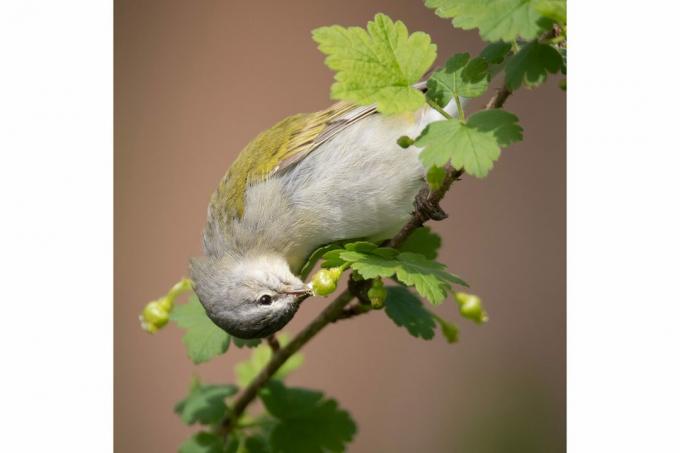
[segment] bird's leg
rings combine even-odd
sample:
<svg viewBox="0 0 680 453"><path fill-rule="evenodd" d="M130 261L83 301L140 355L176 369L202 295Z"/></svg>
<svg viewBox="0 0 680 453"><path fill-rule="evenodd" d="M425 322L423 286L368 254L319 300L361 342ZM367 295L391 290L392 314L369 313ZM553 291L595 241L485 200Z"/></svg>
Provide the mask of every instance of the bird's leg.
<svg viewBox="0 0 680 453"><path fill-rule="evenodd" d="M414 203L416 212L427 218L423 220L430 219L436 221L440 221L446 219L448 216L439 205L439 203L429 199L430 191L429 186L424 186L417 195Z"/></svg>

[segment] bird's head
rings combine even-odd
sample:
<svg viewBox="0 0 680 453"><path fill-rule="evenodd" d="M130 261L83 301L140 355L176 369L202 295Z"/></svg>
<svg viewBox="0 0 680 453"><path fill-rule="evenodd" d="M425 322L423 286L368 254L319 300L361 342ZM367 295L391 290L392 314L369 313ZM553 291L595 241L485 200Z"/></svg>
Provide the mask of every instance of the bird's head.
<svg viewBox="0 0 680 453"><path fill-rule="evenodd" d="M194 283L194 290L211 320L228 333L241 339L263 338L277 331L287 324L296 312L301 301L310 291L304 283L292 274L287 263L282 257L274 255L257 255L237 259L227 256L218 258L210 257L195 258L191 260L191 277Z"/></svg>

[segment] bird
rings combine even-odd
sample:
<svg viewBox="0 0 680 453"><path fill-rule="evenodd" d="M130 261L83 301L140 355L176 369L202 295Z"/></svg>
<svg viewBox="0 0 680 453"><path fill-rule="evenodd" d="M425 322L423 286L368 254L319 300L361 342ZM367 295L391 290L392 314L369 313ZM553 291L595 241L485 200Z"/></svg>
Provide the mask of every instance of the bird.
<svg viewBox="0 0 680 453"><path fill-rule="evenodd" d="M420 149L412 145L404 149L396 141L402 136L417 137L428 124L443 118L440 113L426 105L414 112L390 115L379 113L375 105L361 105L341 101L319 112L289 116L254 138L238 155L211 196L203 236L204 255L190 259L190 273L195 293L211 320L230 335L244 339L264 338L283 328L293 317L310 289L298 275L308 256L320 246L338 241L357 239L379 241L393 236L409 218L417 194L424 187L425 171L418 157ZM444 108L449 114L456 115L456 106L453 101ZM422 91L427 89L423 82L414 86Z"/></svg>

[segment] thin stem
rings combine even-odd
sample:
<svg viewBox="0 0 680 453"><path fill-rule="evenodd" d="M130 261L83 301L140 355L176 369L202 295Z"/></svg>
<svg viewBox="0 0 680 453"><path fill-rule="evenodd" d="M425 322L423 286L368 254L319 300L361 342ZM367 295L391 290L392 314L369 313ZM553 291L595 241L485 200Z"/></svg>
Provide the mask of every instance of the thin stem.
<svg viewBox="0 0 680 453"><path fill-rule="evenodd" d="M267 336L267 341L270 347L274 353L280 350L281 347L279 342L275 334L273 334L268 337Z"/></svg>
<svg viewBox="0 0 680 453"><path fill-rule="evenodd" d="M461 101L459 96L455 95L454 98L457 107L458 115L460 121L463 122L465 121L465 116Z"/></svg>
<svg viewBox="0 0 680 453"><path fill-rule="evenodd" d="M438 112L447 119L452 119L452 116L434 101L428 98L427 101L428 105Z"/></svg>

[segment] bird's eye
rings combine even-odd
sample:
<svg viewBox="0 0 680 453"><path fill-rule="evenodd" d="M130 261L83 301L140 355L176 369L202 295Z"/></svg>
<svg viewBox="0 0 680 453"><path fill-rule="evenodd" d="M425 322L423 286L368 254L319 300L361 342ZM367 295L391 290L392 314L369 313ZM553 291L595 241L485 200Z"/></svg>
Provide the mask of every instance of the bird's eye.
<svg viewBox="0 0 680 453"><path fill-rule="evenodd" d="M260 296L259 300L258 298L258 303L262 305L267 305L271 304L272 300L272 297L269 295L265 295L267 294Z"/></svg>

